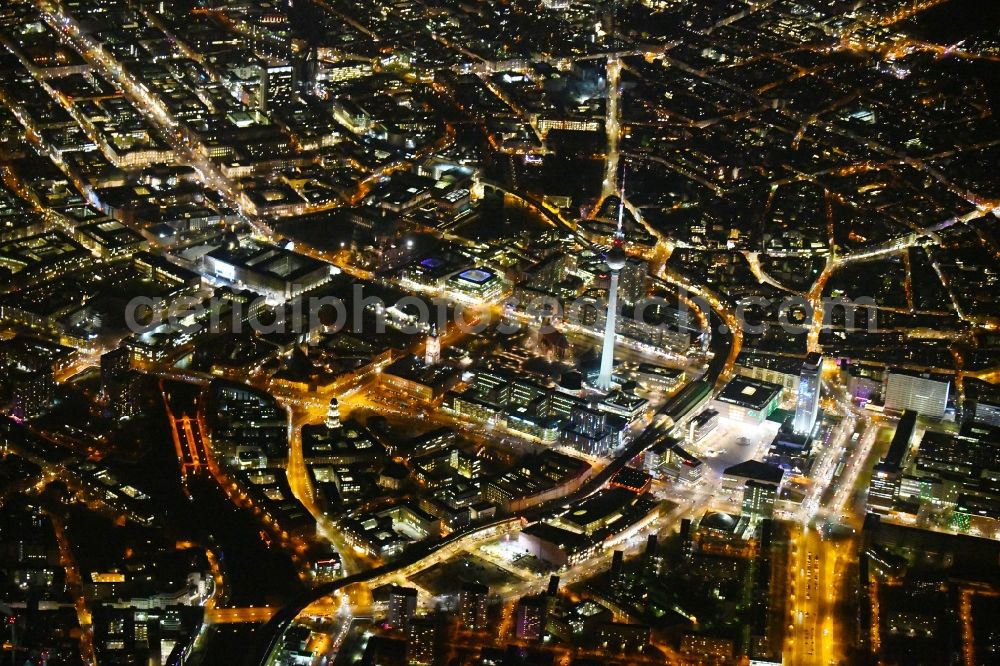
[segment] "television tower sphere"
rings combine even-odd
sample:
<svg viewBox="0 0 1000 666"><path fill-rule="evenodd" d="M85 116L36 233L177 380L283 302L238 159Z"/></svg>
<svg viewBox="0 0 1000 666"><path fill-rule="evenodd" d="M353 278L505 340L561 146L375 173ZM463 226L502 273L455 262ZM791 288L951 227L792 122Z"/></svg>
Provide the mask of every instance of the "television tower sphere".
<svg viewBox="0 0 1000 666"><path fill-rule="evenodd" d="M626 254L620 245L616 243L608 252L606 258L606 262L609 269L615 271L620 271L625 266L627 258Z"/></svg>

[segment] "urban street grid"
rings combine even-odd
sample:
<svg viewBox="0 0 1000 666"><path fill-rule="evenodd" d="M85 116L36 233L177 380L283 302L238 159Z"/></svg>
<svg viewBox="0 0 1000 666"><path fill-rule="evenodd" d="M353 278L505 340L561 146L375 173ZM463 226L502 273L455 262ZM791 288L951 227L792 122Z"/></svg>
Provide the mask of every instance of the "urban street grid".
<svg viewBox="0 0 1000 666"><path fill-rule="evenodd" d="M993 0L160 0L4 0L0 23L0 665L261 666L924 665L1000 663L1000 152L1000 6Z"/></svg>

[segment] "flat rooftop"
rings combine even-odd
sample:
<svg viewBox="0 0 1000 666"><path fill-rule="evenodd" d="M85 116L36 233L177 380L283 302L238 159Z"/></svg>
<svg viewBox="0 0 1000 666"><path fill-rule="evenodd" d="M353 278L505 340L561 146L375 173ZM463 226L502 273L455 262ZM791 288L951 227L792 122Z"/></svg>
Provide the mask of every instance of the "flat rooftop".
<svg viewBox="0 0 1000 666"><path fill-rule="evenodd" d="M716 398L721 402L732 404L749 409L760 410L765 407L782 393L783 387L773 383L752 379L741 376L736 376L730 381Z"/></svg>
<svg viewBox="0 0 1000 666"><path fill-rule="evenodd" d="M220 262L260 274L269 276L288 282L325 268L329 268L330 264L275 246L251 242L241 244L234 248L220 247L210 251L206 256Z"/></svg>
<svg viewBox="0 0 1000 666"><path fill-rule="evenodd" d="M724 476L728 477L741 478L775 484L780 484L784 475L784 471L779 467L755 460L747 460L747 461L731 466L724 471Z"/></svg>

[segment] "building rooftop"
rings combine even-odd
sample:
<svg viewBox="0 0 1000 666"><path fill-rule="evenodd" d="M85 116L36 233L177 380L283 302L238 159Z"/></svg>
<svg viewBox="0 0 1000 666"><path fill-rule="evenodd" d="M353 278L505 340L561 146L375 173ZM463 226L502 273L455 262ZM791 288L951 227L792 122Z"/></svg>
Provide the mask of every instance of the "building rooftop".
<svg viewBox="0 0 1000 666"><path fill-rule="evenodd" d="M570 555L586 550L592 545L589 538L578 533L543 522L538 522L523 529L521 533L552 543Z"/></svg>
<svg viewBox="0 0 1000 666"><path fill-rule="evenodd" d="M726 385L716 399L721 402L729 403L749 409L762 410L782 393L783 387L779 385L764 381L756 380L741 376L736 376Z"/></svg>
<svg viewBox="0 0 1000 666"><path fill-rule="evenodd" d="M761 481L774 484L780 484L784 476L784 471L779 467L758 461L754 460L747 460L747 461L734 465L724 470L724 476L729 477Z"/></svg>

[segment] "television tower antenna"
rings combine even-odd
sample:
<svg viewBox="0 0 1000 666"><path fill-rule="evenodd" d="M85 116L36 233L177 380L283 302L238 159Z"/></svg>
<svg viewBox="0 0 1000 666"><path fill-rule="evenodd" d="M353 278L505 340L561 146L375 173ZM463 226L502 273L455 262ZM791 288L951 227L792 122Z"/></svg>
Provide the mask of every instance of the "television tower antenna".
<svg viewBox="0 0 1000 666"><path fill-rule="evenodd" d="M615 242L622 242L624 235L623 224L624 220L625 198L625 185L627 169L627 165L623 170L620 186L617 226L615 237Z"/></svg>

